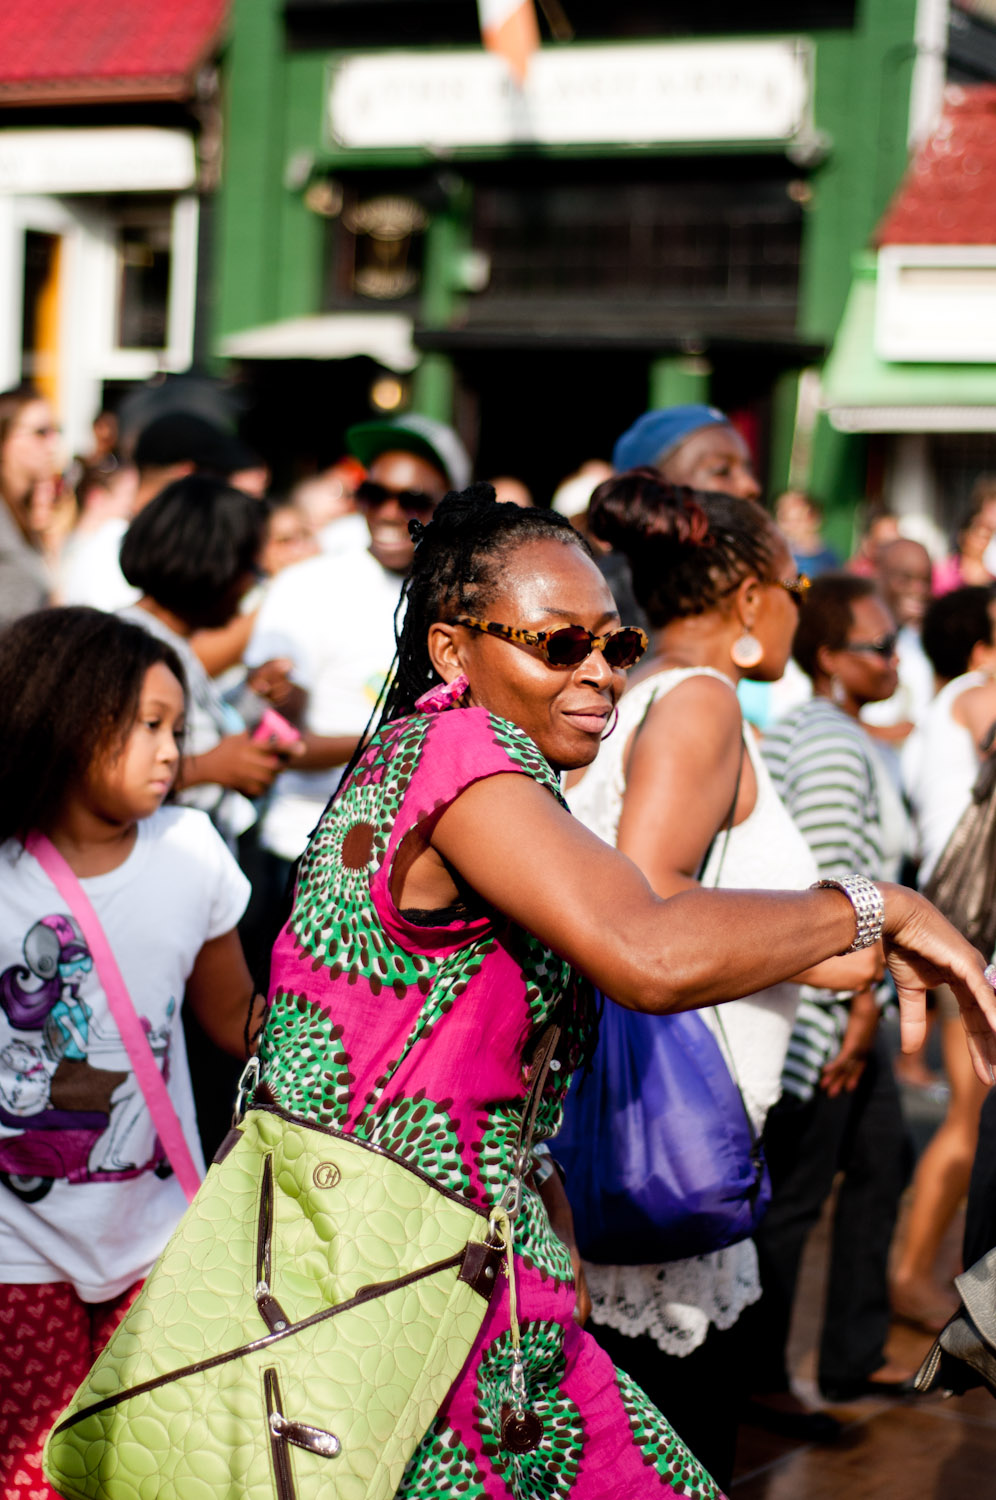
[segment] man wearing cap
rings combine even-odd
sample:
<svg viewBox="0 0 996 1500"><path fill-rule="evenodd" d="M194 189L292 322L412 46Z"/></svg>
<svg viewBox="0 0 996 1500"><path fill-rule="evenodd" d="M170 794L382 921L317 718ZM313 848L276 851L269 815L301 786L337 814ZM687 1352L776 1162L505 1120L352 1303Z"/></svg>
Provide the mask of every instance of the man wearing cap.
<svg viewBox="0 0 996 1500"><path fill-rule="evenodd" d="M417 413L402 417L364 422L346 431L347 447L368 472L355 494L370 535L366 550L315 557L282 571L267 591L245 660L251 666L275 657L292 661L292 678L307 694L301 722L305 732L305 753L281 779L261 824L259 838L265 857L255 926L265 936L275 904L280 902L292 862L299 857L363 731L387 675L395 653L394 614L414 550L408 527L409 519L427 520L448 490L465 488L470 481L470 460L453 430Z"/></svg>
<svg viewBox="0 0 996 1500"><path fill-rule="evenodd" d="M719 492L754 501L761 495L747 445L720 409L696 403L646 411L618 439L613 450L613 469L618 473L637 468L654 468L666 482L708 492ZM628 560L612 552L598 558L598 564L608 582L623 619L646 626L646 620L634 597ZM554 509L563 509L555 497Z"/></svg>
<svg viewBox="0 0 996 1500"><path fill-rule="evenodd" d="M655 468L666 481L707 492L718 492L749 500L757 500L761 493L747 445L724 413L717 408L699 404L687 404L645 412L617 441L613 453L613 463L617 473L643 466Z"/></svg>
<svg viewBox="0 0 996 1500"><path fill-rule="evenodd" d="M63 594L66 604L88 605L110 612L136 604L139 594L124 578L119 565L120 546L131 520L167 485L196 471L233 482L237 475L255 472L261 461L241 440L191 412L172 412L153 420L139 433L133 459L138 471L137 489L128 517L111 517L75 552L63 583Z"/></svg>
<svg viewBox="0 0 996 1500"><path fill-rule="evenodd" d="M647 411L620 436L613 451L613 463L617 473L642 466L656 469L665 481L709 493L719 492L750 501L759 501L761 492L747 444L720 409L699 403ZM744 679L737 689L744 717L761 730L776 719L810 696L809 683L791 658L779 683L757 683ZM621 558L614 567L609 582L617 599L625 599L629 572L626 560Z"/></svg>

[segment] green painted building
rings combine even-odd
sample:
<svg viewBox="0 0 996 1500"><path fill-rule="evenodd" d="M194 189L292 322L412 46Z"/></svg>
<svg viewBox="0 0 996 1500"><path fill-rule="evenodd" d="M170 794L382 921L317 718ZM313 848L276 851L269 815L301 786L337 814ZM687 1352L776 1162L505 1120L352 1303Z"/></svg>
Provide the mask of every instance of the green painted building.
<svg viewBox="0 0 996 1500"><path fill-rule="evenodd" d="M227 113L224 180L216 227L214 348L239 364L256 438L286 477L296 463L337 457L348 421L407 404L456 422L484 475L518 473L543 497L585 459L608 456L615 436L649 404L707 398L732 413L752 444L772 495L792 477L827 499L837 537L865 485L865 436L836 432L818 413L810 378L832 342L849 292L852 255L865 247L907 163L911 105L933 58L923 19L937 4L916 0L759 0L746 32L742 5L573 0L543 5L544 42L522 91L480 44L473 0L235 0L224 80Z"/></svg>

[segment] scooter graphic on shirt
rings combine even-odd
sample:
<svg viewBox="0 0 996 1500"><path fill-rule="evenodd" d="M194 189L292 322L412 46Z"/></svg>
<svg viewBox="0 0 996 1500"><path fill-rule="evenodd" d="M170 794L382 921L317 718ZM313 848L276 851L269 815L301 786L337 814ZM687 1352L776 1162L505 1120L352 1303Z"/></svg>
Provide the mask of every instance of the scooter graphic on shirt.
<svg viewBox="0 0 996 1500"><path fill-rule="evenodd" d="M0 1044L9 1026L7 1045L0 1045L0 1128L16 1133L0 1135L0 1184L26 1202L39 1202L59 1179L73 1183L120 1180L151 1170L164 1177L172 1171L149 1121L144 1099L131 1072L94 1067L89 1059L102 1040L81 990L94 963L76 922L61 914L43 918L30 929L23 943L24 966L13 965L0 974ZM175 1003L171 999L163 1027L155 1030L142 1020L151 1048L167 1080Z"/></svg>

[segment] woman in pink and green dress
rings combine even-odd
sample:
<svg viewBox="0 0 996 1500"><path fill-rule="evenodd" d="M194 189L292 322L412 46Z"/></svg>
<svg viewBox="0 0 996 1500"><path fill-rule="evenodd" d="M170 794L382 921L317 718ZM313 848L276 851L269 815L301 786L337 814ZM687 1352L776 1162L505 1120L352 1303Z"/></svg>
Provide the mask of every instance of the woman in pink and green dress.
<svg viewBox="0 0 996 1500"><path fill-rule="evenodd" d="M263 1081L282 1108L381 1147L477 1207L493 1207L510 1181L534 1045L553 1019L563 1030L540 1112L537 1139L553 1134L570 1074L582 1061L596 1029L595 986L625 1006L655 1012L704 1006L762 989L851 946L856 934L856 892L835 888L788 894L692 890L662 901L633 864L573 821L560 794L559 773L591 762L645 638L623 626L584 541L556 514L496 504L486 486L444 500L417 540L396 671L377 730L346 774L303 859L291 915L274 949L269 1012L260 1047ZM711 1500L720 1491L655 1408L580 1327L587 1304L560 1179L540 1157L514 1222L515 1269L529 1411L537 1420L535 1446L523 1453L501 1446L502 1407L510 1400L511 1341L508 1285L495 1294L470 1357L409 1464L398 1495L407 1500L445 1495L507 1500L628 1500L655 1495ZM996 1004L980 958L920 897L897 886L877 886L863 892L891 956L911 1044L922 1030L923 986L945 976L959 995L980 1069L996 1058Z"/></svg>

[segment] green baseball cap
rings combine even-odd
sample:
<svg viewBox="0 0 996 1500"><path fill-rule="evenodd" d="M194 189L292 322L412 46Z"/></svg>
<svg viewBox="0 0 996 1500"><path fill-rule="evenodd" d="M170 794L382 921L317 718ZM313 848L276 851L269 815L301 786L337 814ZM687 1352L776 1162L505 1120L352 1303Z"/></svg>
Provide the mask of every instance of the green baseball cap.
<svg viewBox="0 0 996 1500"><path fill-rule="evenodd" d="M463 490L469 485L471 477L471 462L463 443L451 427L432 418L416 413L408 413L403 416L373 420L353 425L345 432L347 450L367 468L382 454L394 451L409 452L422 457L439 469L453 490Z"/></svg>

